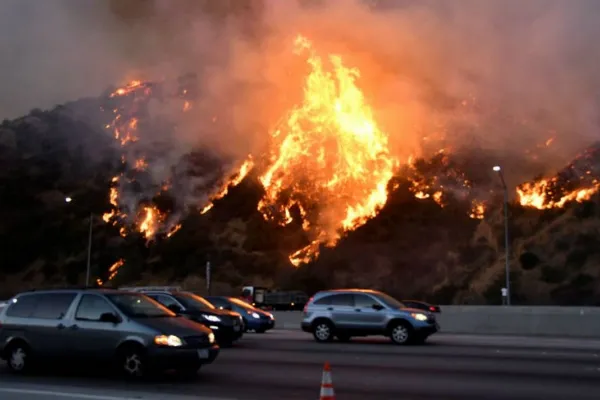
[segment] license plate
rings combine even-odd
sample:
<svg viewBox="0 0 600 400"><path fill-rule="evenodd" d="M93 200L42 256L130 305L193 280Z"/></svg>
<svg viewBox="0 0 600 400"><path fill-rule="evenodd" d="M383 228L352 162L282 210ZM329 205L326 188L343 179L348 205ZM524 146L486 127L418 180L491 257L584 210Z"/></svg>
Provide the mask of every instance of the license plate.
<svg viewBox="0 0 600 400"><path fill-rule="evenodd" d="M197 352L199 359L208 359L209 357L209 351L206 349L198 349Z"/></svg>

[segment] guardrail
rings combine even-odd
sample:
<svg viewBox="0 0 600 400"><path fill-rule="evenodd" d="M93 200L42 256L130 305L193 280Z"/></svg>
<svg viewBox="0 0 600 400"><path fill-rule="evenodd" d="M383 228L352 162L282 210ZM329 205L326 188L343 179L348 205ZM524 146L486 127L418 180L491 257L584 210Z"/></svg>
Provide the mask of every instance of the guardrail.
<svg viewBox="0 0 600 400"><path fill-rule="evenodd" d="M571 307L523 306L441 306L441 313L436 315L442 332L451 333L505 335L595 338L600 338L600 307ZM302 312L275 312L276 327L284 329L299 329L302 317Z"/></svg>

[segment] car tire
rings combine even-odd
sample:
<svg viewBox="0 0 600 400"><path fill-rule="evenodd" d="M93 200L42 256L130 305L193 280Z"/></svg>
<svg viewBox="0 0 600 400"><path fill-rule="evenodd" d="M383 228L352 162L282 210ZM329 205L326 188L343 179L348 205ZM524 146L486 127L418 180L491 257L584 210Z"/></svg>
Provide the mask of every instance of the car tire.
<svg viewBox="0 0 600 400"><path fill-rule="evenodd" d="M32 362L31 351L28 345L23 342L19 341L18 342L9 344L8 348L6 350L6 359L8 368L11 372L19 374L23 374L31 371L32 367Z"/></svg>
<svg viewBox="0 0 600 400"><path fill-rule="evenodd" d="M398 345L405 345L410 343L413 339L413 330L411 325L407 322L403 321L393 323L390 327L389 332L389 336L392 342Z"/></svg>
<svg viewBox="0 0 600 400"><path fill-rule="evenodd" d="M313 325L312 329L314 338L318 342L323 343L332 341L334 337L334 327L332 323L327 320L317 320Z"/></svg>
<svg viewBox="0 0 600 400"><path fill-rule="evenodd" d="M146 377L148 373L147 357L146 356L145 351L141 345L126 345L118 350L117 361L116 360L118 370L123 377L130 379L140 379Z"/></svg>

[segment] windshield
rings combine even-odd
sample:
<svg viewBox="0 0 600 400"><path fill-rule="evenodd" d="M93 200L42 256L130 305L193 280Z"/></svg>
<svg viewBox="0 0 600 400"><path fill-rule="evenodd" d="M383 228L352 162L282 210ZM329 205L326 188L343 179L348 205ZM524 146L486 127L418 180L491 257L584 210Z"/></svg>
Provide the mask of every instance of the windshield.
<svg viewBox="0 0 600 400"><path fill-rule="evenodd" d="M244 308L248 310L257 311L261 311L250 304L242 300L232 297L228 299L233 303Z"/></svg>
<svg viewBox="0 0 600 400"><path fill-rule="evenodd" d="M186 308L196 310L208 310L206 309L212 310L216 308L206 300L200 296L190 293L182 293L174 296L177 300L181 302Z"/></svg>
<svg viewBox="0 0 600 400"><path fill-rule="evenodd" d="M406 306L402 303L394 298L384 293L378 293L374 295L376 296L375 297L387 306L391 308L406 308Z"/></svg>
<svg viewBox="0 0 600 400"><path fill-rule="evenodd" d="M134 293L124 293L120 294L107 294L106 297L121 311L130 318L147 318L170 317L174 317L176 314L149 297L142 294Z"/></svg>

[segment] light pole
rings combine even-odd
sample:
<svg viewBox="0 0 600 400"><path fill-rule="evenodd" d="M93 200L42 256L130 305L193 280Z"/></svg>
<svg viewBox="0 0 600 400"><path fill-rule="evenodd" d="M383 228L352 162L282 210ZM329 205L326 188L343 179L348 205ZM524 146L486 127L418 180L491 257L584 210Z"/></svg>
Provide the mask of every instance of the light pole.
<svg viewBox="0 0 600 400"><path fill-rule="evenodd" d="M511 305L510 275L510 255L509 232L508 209L508 189L500 166L494 166L493 171L497 172L500 178L503 187L504 195L504 214L505 236L505 275L506 281L505 285L506 291L506 305Z"/></svg>
<svg viewBox="0 0 600 400"><path fill-rule="evenodd" d="M90 213L89 220L89 226L88 241L87 252L86 275L85 286L88 287L89 285L90 276L91 258L92 241L93 231L93 213ZM66 197L65 200L66 203L71 203L73 199L70 197Z"/></svg>

